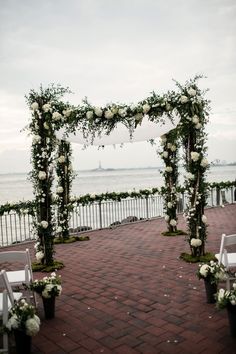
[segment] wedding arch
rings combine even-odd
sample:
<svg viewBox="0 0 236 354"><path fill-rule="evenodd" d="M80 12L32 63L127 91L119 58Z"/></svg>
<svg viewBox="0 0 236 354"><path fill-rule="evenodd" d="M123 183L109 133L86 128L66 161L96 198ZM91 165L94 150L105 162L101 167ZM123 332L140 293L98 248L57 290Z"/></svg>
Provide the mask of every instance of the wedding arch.
<svg viewBox="0 0 236 354"><path fill-rule="evenodd" d="M205 180L205 172L209 166L206 156L206 137L205 127L208 121L209 101L204 97L206 91L202 91L198 86L198 80L203 76L196 76L182 85L176 82L178 91L169 91L162 96L152 92L150 96L133 105L111 103L103 107L94 106L85 99L79 106L74 106L61 100L64 94L71 92L68 88L52 85L45 89L41 85L39 93L32 89L26 99L32 113L32 119L29 125L29 131L32 136L32 162L33 168L31 173L37 210L35 223L36 243L36 257L39 263L50 265L54 262L54 250L53 243L55 234L60 234L62 238L67 238L69 234L69 215L73 207L74 200L70 198L71 185L73 178L73 171L71 163L71 151L70 142L65 139L72 133L81 132L88 143L93 144L94 139L104 134L109 136L120 123L128 129L131 138L145 118L159 126L169 120L173 121L173 115L180 115L180 121L176 128L161 137L162 149L160 154L165 164L164 176L165 184L163 191L164 197L165 217L169 231L175 231L177 227L177 215L176 210L179 192L178 187L178 148L181 143L184 148L185 160L185 189L188 194L188 201L185 216L189 231L188 240L192 255L204 255L207 232L207 221L204 211L207 195L207 186ZM51 193L55 166L58 178L57 183L56 194ZM63 128L65 132L65 138L59 140L57 133Z"/></svg>

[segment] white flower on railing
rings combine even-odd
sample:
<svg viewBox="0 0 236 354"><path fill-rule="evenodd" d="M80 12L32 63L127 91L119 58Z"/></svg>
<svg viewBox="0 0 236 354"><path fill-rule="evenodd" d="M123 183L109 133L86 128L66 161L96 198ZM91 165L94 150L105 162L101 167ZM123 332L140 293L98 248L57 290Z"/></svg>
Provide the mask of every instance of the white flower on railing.
<svg viewBox="0 0 236 354"><path fill-rule="evenodd" d="M86 117L89 121L90 120L92 119L94 115L93 111L89 110L91 111L87 111L86 113Z"/></svg>
<svg viewBox="0 0 236 354"><path fill-rule="evenodd" d="M103 111L100 107L95 107L94 111L96 116L98 117L102 117Z"/></svg>
<svg viewBox="0 0 236 354"><path fill-rule="evenodd" d="M118 114L123 118L126 117L127 112L126 108L121 108L118 110Z"/></svg>
<svg viewBox="0 0 236 354"><path fill-rule="evenodd" d="M41 139L42 138L38 135L34 135L32 139L32 144L35 145L39 143L40 143Z"/></svg>
<svg viewBox="0 0 236 354"><path fill-rule="evenodd" d="M175 219L171 219L170 221L170 225L174 227L178 224L177 223Z"/></svg>
<svg viewBox="0 0 236 354"><path fill-rule="evenodd" d="M35 111L36 110L40 107L39 106L37 102L33 102L31 105L31 109Z"/></svg>
<svg viewBox="0 0 236 354"><path fill-rule="evenodd" d="M167 173L171 173L173 170L174 169L170 166L166 166L165 170Z"/></svg>
<svg viewBox="0 0 236 354"><path fill-rule="evenodd" d="M195 151L191 152L191 159L195 162L199 160L200 154L197 152L193 152Z"/></svg>
<svg viewBox="0 0 236 354"><path fill-rule="evenodd" d="M168 154L169 156L168 151L163 151L162 155L164 158L168 158Z"/></svg>
<svg viewBox="0 0 236 354"><path fill-rule="evenodd" d="M40 223L43 228L46 229L48 226L48 222L44 220L42 221L40 222L42 223Z"/></svg>
<svg viewBox="0 0 236 354"><path fill-rule="evenodd" d="M61 233L62 231L62 227L60 226L58 226L56 231L57 233Z"/></svg>
<svg viewBox="0 0 236 354"><path fill-rule="evenodd" d="M66 156L63 155L59 156L58 161L60 163L64 163L65 161L65 157Z"/></svg>
<svg viewBox="0 0 236 354"><path fill-rule="evenodd" d="M105 118L108 119L112 119L114 115L114 114L111 110L107 110L106 112L105 110Z"/></svg>
<svg viewBox="0 0 236 354"><path fill-rule="evenodd" d="M66 110L65 110L62 112L65 118L66 116L67 118L70 117L70 116L73 111L72 109L68 109Z"/></svg>
<svg viewBox="0 0 236 354"><path fill-rule="evenodd" d="M170 201L169 203L168 201L167 206L169 209L173 207L172 203Z"/></svg>
<svg viewBox="0 0 236 354"><path fill-rule="evenodd" d="M195 126L196 129L201 129L202 125L201 123L197 123Z"/></svg>
<svg viewBox="0 0 236 354"><path fill-rule="evenodd" d="M207 218L203 213L202 217L202 221L205 225L207 222Z"/></svg>
<svg viewBox="0 0 236 354"><path fill-rule="evenodd" d="M202 241L201 240L196 238L192 238L190 242L190 245L193 247L198 247L202 245Z"/></svg>
<svg viewBox="0 0 236 354"><path fill-rule="evenodd" d="M189 172L189 173L186 174L186 179L192 180L196 179L195 178L194 174L193 174Z"/></svg>
<svg viewBox="0 0 236 354"><path fill-rule="evenodd" d="M167 142L167 138L166 135L163 135L159 138L161 138L161 145L163 145Z"/></svg>
<svg viewBox="0 0 236 354"><path fill-rule="evenodd" d="M151 108L149 104L148 105L147 103L143 105L142 110L143 108L143 113L146 114L148 113Z"/></svg>
<svg viewBox="0 0 236 354"><path fill-rule="evenodd" d="M175 152L177 148L176 147L175 145L171 145L170 150L173 152Z"/></svg>
<svg viewBox="0 0 236 354"><path fill-rule="evenodd" d="M45 121L43 125L46 130L50 129L49 128L49 124L48 126L47 122L46 123Z"/></svg>
<svg viewBox="0 0 236 354"><path fill-rule="evenodd" d="M192 121L194 124L198 124L199 123L199 119L197 115L195 115L192 117Z"/></svg>
<svg viewBox="0 0 236 354"><path fill-rule="evenodd" d="M47 176L45 171L39 171L38 176L39 180L45 180Z"/></svg>
<svg viewBox="0 0 236 354"><path fill-rule="evenodd" d="M64 193L63 192L64 190L62 186L58 186L56 190L58 194Z"/></svg>

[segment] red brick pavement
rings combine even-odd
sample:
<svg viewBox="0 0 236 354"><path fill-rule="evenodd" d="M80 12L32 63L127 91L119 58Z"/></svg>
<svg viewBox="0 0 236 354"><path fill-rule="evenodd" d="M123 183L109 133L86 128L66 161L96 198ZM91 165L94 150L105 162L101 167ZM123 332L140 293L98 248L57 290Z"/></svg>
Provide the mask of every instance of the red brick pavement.
<svg viewBox="0 0 236 354"><path fill-rule="evenodd" d="M63 293L56 301L56 318L51 320L44 320L41 299L39 299L39 314L42 320L41 330L33 340L32 353L39 354L45 353L50 354L96 354L100 353L129 354L166 354L197 354L236 353L236 338L230 337L226 310L217 310L214 304L207 304L205 298L204 283L196 278L197 265L185 263L179 259L180 253L189 249L184 236L172 237L164 237L160 235L166 226L162 218L89 233L90 241L55 246L56 254L55 258L64 262L65 268L59 271L63 281ZM219 249L221 233L231 234L236 232L236 205L229 205L224 208L207 209L206 213L209 224L207 250L215 253ZM180 216L179 228L185 229L185 224ZM35 274L35 279L43 274ZM29 245L33 254L33 245ZM21 245L17 248L22 248L26 245Z"/></svg>

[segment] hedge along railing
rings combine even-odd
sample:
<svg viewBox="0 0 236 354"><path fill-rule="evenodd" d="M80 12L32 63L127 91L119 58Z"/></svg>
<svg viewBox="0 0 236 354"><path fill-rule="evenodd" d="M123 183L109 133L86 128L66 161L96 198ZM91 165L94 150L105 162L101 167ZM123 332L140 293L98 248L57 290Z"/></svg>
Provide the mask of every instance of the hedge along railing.
<svg viewBox="0 0 236 354"><path fill-rule="evenodd" d="M75 199L69 226L71 233L89 230L90 229L94 230L122 224L145 219L149 219L163 216L163 196L159 193L155 195L150 194L158 191L157 187L152 189L137 192L109 193L94 195L88 194ZM34 202L20 202L13 205L8 203L4 205L0 206L0 247L34 239L33 224L33 218ZM236 182L223 182L221 183L212 183L207 202L207 207L219 206L228 203L232 203L236 201ZM180 200L178 204L178 212L181 213L185 209L187 198L181 190L180 192Z"/></svg>

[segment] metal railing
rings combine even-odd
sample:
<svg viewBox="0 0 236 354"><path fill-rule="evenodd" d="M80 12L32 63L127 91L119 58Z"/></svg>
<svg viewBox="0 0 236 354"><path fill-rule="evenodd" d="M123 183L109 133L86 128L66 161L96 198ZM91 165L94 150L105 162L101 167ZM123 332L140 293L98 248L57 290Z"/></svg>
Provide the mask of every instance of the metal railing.
<svg viewBox="0 0 236 354"><path fill-rule="evenodd" d="M120 201L109 201L95 202L85 205L80 204L76 207L71 214L70 225L70 233L92 230L95 230L110 227L121 224L129 223L132 221L145 220L158 217L162 217L164 215L163 206L163 200L161 194L144 198L131 198L123 199ZM25 214L19 214L12 212L0 216L0 247L1 247L34 239L33 228L33 220L31 215ZM235 195L236 191L235 187L230 187L229 189L221 190L215 188L210 191L207 202L208 207L218 206L223 204L235 202ZM186 206L187 197L183 194L180 199L177 210L181 214Z"/></svg>

